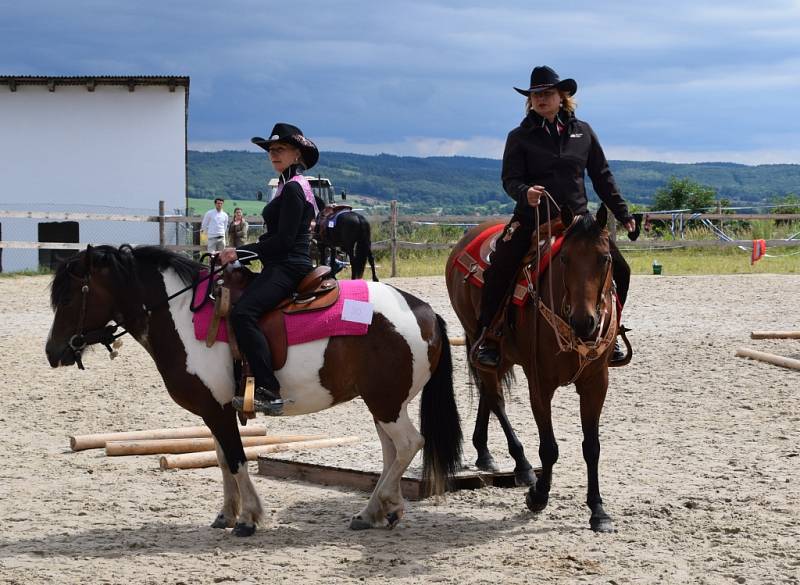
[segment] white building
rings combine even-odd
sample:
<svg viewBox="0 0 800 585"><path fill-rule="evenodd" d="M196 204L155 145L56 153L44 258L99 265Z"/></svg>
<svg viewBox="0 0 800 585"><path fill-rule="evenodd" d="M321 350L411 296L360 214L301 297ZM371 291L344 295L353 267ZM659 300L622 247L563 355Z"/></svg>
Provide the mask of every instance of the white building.
<svg viewBox="0 0 800 585"><path fill-rule="evenodd" d="M0 175L3 179L0 189L0 211L63 211L117 214L157 215L159 199L165 201L167 213L184 212L187 206L187 135L189 78L181 76L105 76L71 77L0 76ZM80 221L80 243L158 243L158 225L145 223ZM37 220L0 218L3 241L37 241ZM38 262L38 251L12 249L3 252L3 270L35 268ZM175 223L171 227L174 239Z"/></svg>

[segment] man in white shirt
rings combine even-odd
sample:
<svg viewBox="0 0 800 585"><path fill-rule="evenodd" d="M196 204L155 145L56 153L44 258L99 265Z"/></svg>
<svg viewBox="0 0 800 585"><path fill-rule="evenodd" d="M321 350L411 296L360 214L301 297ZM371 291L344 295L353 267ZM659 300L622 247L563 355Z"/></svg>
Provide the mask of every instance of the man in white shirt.
<svg viewBox="0 0 800 585"><path fill-rule="evenodd" d="M201 227L201 231L206 233L207 237L207 251L210 253L219 252L223 250L225 246L225 237L227 230L229 219L227 213L222 210L224 199L217 197L214 201L215 208L206 212L202 221Z"/></svg>

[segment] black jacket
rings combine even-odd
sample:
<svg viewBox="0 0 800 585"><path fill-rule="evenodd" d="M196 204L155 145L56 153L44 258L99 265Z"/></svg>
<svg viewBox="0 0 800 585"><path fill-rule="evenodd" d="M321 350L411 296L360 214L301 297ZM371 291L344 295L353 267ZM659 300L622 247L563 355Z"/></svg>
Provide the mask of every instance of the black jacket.
<svg viewBox="0 0 800 585"><path fill-rule="evenodd" d="M543 118L533 111L508 136L503 157L502 180L504 189L517 203L514 211L516 215L533 223L535 219L534 208L527 204L527 189L535 185L543 185L560 206L567 205L576 214L585 213L587 209L587 198L583 176L588 173L596 192L618 220L625 222L631 217L610 170L604 153L594 132L588 124L561 110L559 116L566 126L556 141L543 125ZM540 213L540 222L546 221L545 213Z"/></svg>
<svg viewBox="0 0 800 585"><path fill-rule="evenodd" d="M296 181L286 183L280 195L276 197L265 206L262 212L266 229L257 242L242 246L238 249L256 252L263 264L288 264L312 267L309 249L311 239L310 224L314 216L313 206L306 200L301 186ZM284 172L287 179L297 173L294 166Z"/></svg>

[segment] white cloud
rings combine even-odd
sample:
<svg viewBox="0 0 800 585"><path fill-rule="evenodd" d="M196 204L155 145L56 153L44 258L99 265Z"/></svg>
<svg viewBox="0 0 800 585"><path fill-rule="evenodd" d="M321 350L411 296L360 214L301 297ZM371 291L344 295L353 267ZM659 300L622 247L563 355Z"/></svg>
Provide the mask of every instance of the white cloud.
<svg viewBox="0 0 800 585"><path fill-rule="evenodd" d="M461 139L426 137L407 137L400 141L392 142L368 143L357 143L341 138L322 137L317 142L320 148L324 150L368 154L378 154L383 153L401 156L417 156L421 157L440 156L466 156L498 159L502 157L504 146L504 140L488 137L473 137Z"/></svg>
<svg viewBox="0 0 800 585"><path fill-rule="evenodd" d="M697 151L665 148L659 149L634 146L606 146L605 152L608 159L613 160L640 161L653 161L677 163L720 162L731 162L749 165L772 164L800 164L800 149L708 150L701 150Z"/></svg>
<svg viewBox="0 0 800 585"><path fill-rule="evenodd" d="M354 142L344 138L332 137L314 138L317 145L322 151L344 152L360 154L391 154L399 156L429 157L436 156L462 156L501 159L504 147L504 140L487 137L475 137L460 139L421 137L409 137L393 142ZM260 148L248 142L224 141L189 141L189 150L212 152L226 150L234 150L256 152L264 152Z"/></svg>

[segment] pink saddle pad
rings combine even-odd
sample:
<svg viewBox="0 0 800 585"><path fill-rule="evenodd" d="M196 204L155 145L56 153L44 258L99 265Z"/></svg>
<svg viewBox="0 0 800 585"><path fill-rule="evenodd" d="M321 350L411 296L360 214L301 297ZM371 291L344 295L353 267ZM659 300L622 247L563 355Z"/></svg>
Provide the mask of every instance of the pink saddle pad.
<svg viewBox="0 0 800 585"><path fill-rule="evenodd" d="M367 284L364 280L339 280L340 295L336 303L325 309L284 316L288 345L300 344L327 337L348 335L352 336L365 335L368 330L368 324L358 322L343 320L342 316L345 300L351 300L369 302L369 294ZM208 303L195 313L193 319L196 339L205 341L212 320L214 307L212 303ZM228 335L225 320L221 318L217 334L216 341L228 342Z"/></svg>

